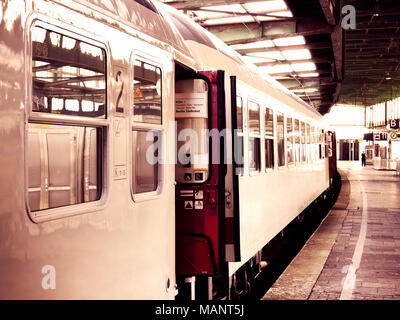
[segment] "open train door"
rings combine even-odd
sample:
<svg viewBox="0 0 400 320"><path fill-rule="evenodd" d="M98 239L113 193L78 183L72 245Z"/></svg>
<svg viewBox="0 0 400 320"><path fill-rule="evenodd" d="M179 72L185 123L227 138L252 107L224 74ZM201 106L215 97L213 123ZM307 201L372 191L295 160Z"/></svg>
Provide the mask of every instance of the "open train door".
<svg viewBox="0 0 400 320"><path fill-rule="evenodd" d="M336 137L335 132L331 131L327 131L327 151L328 149L327 155L329 159L329 169L330 187L332 187L333 181L337 173L337 159L336 154L337 156L336 143Z"/></svg>
<svg viewBox="0 0 400 320"><path fill-rule="evenodd" d="M213 276L220 275L226 271L226 258L235 261L235 250L232 242L226 250L226 244L233 241L233 213L226 214L226 206L233 210L235 198L233 192L233 168L229 161L228 153L232 154L233 143L232 131L227 129L227 110L231 111L231 94L227 99L225 93L226 87L230 90L230 80L226 81L224 71L205 71L176 77L176 97L175 114L177 125L177 155L176 174L176 268L177 276L191 277L200 276ZM232 127L232 120L229 114L229 121L228 128Z"/></svg>

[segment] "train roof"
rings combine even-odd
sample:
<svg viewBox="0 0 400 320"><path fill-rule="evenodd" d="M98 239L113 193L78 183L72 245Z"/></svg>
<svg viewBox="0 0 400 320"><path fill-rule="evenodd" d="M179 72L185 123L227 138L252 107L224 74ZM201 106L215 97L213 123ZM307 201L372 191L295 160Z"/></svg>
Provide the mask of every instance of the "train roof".
<svg viewBox="0 0 400 320"><path fill-rule="evenodd" d="M191 53L180 34L170 20L160 13L156 5L150 0L124 0L114 1L92 0L72 0L75 2L79 3L105 15L109 16L118 21L133 28L162 42L170 45L181 53L190 57Z"/></svg>

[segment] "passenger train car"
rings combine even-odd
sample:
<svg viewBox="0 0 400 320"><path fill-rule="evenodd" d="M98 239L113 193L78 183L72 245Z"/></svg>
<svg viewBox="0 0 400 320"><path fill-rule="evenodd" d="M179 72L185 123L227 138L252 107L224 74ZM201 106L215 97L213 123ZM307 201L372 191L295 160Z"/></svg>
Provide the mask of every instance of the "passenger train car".
<svg viewBox="0 0 400 320"><path fill-rule="evenodd" d="M332 139L319 114L272 79L260 75L254 67L245 63L240 56L182 14L156 1L144 0L51 0L4 0L0 6L0 172L0 299L174 299L187 282L204 287L210 299L216 291L224 291L230 299L246 265L260 263L260 251L277 234L330 186L329 159L329 143Z"/></svg>

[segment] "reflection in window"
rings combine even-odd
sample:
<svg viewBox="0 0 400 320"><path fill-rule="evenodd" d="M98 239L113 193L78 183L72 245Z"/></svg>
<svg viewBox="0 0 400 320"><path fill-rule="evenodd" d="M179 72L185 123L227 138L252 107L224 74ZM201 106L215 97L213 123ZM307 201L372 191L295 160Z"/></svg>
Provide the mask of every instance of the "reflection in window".
<svg viewBox="0 0 400 320"><path fill-rule="evenodd" d="M162 124L162 114L161 91L161 72L160 68L154 66L136 59L134 67L134 90L133 94L134 98L134 110L133 108L134 121L147 123L158 124Z"/></svg>
<svg viewBox="0 0 400 320"><path fill-rule="evenodd" d="M28 123L27 165L28 171L28 190L30 211L35 211L88 202L100 199L102 188L102 129L93 127L57 125Z"/></svg>
<svg viewBox="0 0 400 320"><path fill-rule="evenodd" d="M324 130L321 130L319 133L319 140L320 144L319 142L320 149L319 147L320 152L319 157L320 159L324 159L325 157L325 149L324 134Z"/></svg>
<svg viewBox="0 0 400 320"><path fill-rule="evenodd" d="M265 111L265 135L274 136L273 118L273 110L266 108Z"/></svg>
<svg viewBox="0 0 400 320"><path fill-rule="evenodd" d="M282 113L278 112L277 115L277 134L278 154L278 166L284 166L285 164L285 145L284 126L284 117Z"/></svg>
<svg viewBox="0 0 400 320"><path fill-rule="evenodd" d="M275 140L266 138L265 141L265 152L266 168L268 168L270 169L274 167L274 141Z"/></svg>
<svg viewBox="0 0 400 320"><path fill-rule="evenodd" d="M106 118L106 59L105 50L85 42L35 25L32 30L32 111L40 112L102 118Z"/></svg>
<svg viewBox="0 0 400 320"><path fill-rule="evenodd" d="M248 107L249 141L248 149L249 163L249 171L260 171L261 167L261 163L260 152L261 149L260 144L261 139L260 138L260 105L251 101L248 101Z"/></svg>
<svg viewBox="0 0 400 320"><path fill-rule="evenodd" d="M249 132L252 133L259 134L260 132L260 105L250 101L248 102L249 126Z"/></svg>
<svg viewBox="0 0 400 320"><path fill-rule="evenodd" d="M269 108L265 108L264 122L265 128L265 164L267 169L272 169L274 166L274 129L273 114L273 110Z"/></svg>
<svg viewBox="0 0 400 320"><path fill-rule="evenodd" d="M286 124L287 130L287 158L288 164L293 164L294 162L293 142L293 124L292 119L293 118L289 117L287 119L287 126Z"/></svg>
<svg viewBox="0 0 400 320"><path fill-rule="evenodd" d="M261 166L260 165L260 138L253 137L249 137L249 167L250 171L260 171Z"/></svg>
<svg viewBox="0 0 400 320"><path fill-rule="evenodd" d="M161 140L161 131L152 131L132 130L132 149L133 153L132 164L132 190L133 194L136 194L154 191L158 188L159 165L159 151Z"/></svg>
<svg viewBox="0 0 400 320"><path fill-rule="evenodd" d="M303 122L301 122L301 147L302 161L303 163L307 161L306 154L306 130L305 123Z"/></svg>
<svg viewBox="0 0 400 320"><path fill-rule="evenodd" d="M295 119L294 134L294 140L295 146L294 150L295 154L295 159L296 163L299 163L301 161L300 156L300 121L297 119Z"/></svg>
<svg viewBox="0 0 400 320"><path fill-rule="evenodd" d="M316 128L313 126L311 126L310 136L311 150L311 161L316 161L317 157L317 137Z"/></svg>

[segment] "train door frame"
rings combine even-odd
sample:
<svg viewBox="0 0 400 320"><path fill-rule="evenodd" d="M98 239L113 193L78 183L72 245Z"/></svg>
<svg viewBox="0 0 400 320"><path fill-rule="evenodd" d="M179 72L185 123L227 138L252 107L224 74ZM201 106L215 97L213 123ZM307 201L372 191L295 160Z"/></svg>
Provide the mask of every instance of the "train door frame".
<svg viewBox="0 0 400 320"><path fill-rule="evenodd" d="M177 181L176 194L176 231L177 253L176 264L177 276L186 276L186 283L190 283L192 299L193 297L194 277L204 276L208 278L205 285L207 289L203 296L212 299L212 278L224 279L227 272L227 261L240 261L240 251L234 244L238 244L239 232L238 215L233 214L238 211L238 198L236 194L238 187L238 177L235 173L237 168L234 164L232 151L235 147L234 138L236 126L236 77L229 78L223 70L213 71L202 71L196 72L176 63L176 70L175 81L181 80L202 79L208 84L208 125L211 132L208 137L209 143L209 179L201 183L189 183L189 190L184 190L188 185ZM214 231L218 233L213 239L208 238L210 257L215 253L214 260L207 265L213 265L212 269L204 270L200 272L190 272L182 266L182 250L178 247L183 246L181 234L184 229L180 218L184 208L182 201L191 201L189 198L182 200L182 192L189 193L193 190L203 188L205 193L214 191L206 189L208 183L214 186L215 194L205 196L204 206L206 207L206 200L210 201L212 196L216 202L218 216L215 221L217 225ZM203 234L190 232L192 236L202 238ZM221 142L221 131L225 134ZM218 136L214 135L217 128ZM197 253L197 257L203 256Z"/></svg>

